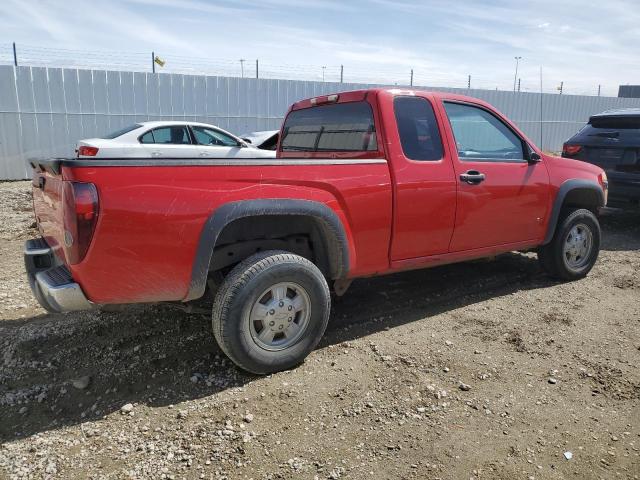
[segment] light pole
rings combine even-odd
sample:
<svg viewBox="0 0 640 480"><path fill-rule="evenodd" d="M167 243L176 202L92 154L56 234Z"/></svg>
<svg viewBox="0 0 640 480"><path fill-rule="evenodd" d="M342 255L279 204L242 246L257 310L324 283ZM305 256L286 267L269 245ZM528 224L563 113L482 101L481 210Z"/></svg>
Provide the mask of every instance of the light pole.
<svg viewBox="0 0 640 480"><path fill-rule="evenodd" d="M521 56L515 56L514 58L516 61L516 65L515 70L514 81L513 90L515 93L516 89L516 84L518 72L518 68L519 62L522 58Z"/></svg>
<svg viewBox="0 0 640 480"><path fill-rule="evenodd" d="M241 66L241 78L244 78L244 63L245 59L239 59Z"/></svg>
<svg viewBox="0 0 640 480"><path fill-rule="evenodd" d="M325 80L325 74L326 66L322 66L322 82L326 81Z"/></svg>

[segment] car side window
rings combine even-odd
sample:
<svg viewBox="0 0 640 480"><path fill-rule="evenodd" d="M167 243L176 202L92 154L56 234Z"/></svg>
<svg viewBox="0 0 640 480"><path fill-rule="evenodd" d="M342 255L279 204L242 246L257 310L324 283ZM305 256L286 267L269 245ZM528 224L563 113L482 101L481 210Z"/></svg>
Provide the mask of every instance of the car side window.
<svg viewBox="0 0 640 480"><path fill-rule="evenodd" d="M466 104L450 102L444 102L445 109L448 116L455 139L457 147L459 159L463 161L492 161L496 162L514 160L526 161L523 141L507 125L494 115L483 108Z"/></svg>
<svg viewBox="0 0 640 480"><path fill-rule="evenodd" d="M220 131L200 126L191 126L197 144L211 146L222 146L235 147L239 146L238 141L232 137Z"/></svg>
<svg viewBox="0 0 640 480"><path fill-rule="evenodd" d="M176 125L178 126L169 126L156 128L146 133L140 137L140 143L169 144L191 144L190 137L186 126Z"/></svg>
<svg viewBox="0 0 640 480"><path fill-rule="evenodd" d="M140 137L140 143L147 144L151 144L155 143L154 140L153 135L153 131L148 131Z"/></svg>
<svg viewBox="0 0 640 480"><path fill-rule="evenodd" d="M437 161L443 157L442 141L432 105L427 99L421 97L407 96L399 96L394 99L394 109L398 131L404 155L409 159L423 161Z"/></svg>

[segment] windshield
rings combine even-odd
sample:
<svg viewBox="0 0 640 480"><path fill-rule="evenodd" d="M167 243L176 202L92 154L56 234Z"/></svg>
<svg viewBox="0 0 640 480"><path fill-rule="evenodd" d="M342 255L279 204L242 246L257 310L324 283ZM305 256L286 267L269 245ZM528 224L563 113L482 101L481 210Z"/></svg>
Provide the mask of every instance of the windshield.
<svg viewBox="0 0 640 480"><path fill-rule="evenodd" d="M114 139L123 135L129 132L141 127L142 125L138 124L134 124L129 126L128 126L106 135L105 135L99 138L104 139Z"/></svg>

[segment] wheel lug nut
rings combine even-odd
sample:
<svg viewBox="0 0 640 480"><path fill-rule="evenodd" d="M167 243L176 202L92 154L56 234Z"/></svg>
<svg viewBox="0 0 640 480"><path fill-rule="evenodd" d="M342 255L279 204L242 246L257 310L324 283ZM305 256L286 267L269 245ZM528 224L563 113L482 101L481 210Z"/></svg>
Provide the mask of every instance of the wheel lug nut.
<svg viewBox="0 0 640 480"><path fill-rule="evenodd" d="M282 330L283 329L283 325L280 325L279 328L279 330Z"/></svg>
<svg viewBox="0 0 640 480"><path fill-rule="evenodd" d="M292 317L289 317L288 320L288 322L292 322Z"/></svg>
<svg viewBox="0 0 640 480"><path fill-rule="evenodd" d="M269 312L270 315L274 315L275 314L275 310L273 309L272 308Z"/></svg>
<svg viewBox="0 0 640 480"><path fill-rule="evenodd" d="M279 306L282 307L284 306L284 302L282 300L279 302Z"/></svg>
<svg viewBox="0 0 640 480"><path fill-rule="evenodd" d="M276 324L274 323L276 322L273 321L269 322L269 324L270 326L274 326Z"/></svg>
<svg viewBox="0 0 640 480"><path fill-rule="evenodd" d="M288 307L289 312L290 311L291 311L293 307L290 305Z"/></svg>

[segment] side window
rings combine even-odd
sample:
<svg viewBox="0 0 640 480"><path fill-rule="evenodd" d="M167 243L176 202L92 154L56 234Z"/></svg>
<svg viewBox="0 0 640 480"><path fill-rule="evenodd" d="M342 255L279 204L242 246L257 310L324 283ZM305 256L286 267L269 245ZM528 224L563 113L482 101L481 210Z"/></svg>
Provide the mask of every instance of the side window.
<svg viewBox="0 0 640 480"><path fill-rule="evenodd" d="M153 131L149 131L140 137L140 143L145 144L151 144L155 143L153 135Z"/></svg>
<svg viewBox="0 0 640 480"><path fill-rule="evenodd" d="M426 99L421 97L399 96L394 99L394 109L397 126L404 155L411 160L431 161L440 160L443 156L443 148L439 130L431 103Z"/></svg>
<svg viewBox="0 0 640 480"><path fill-rule="evenodd" d="M459 159L464 161L483 160L493 161L516 160L526 161L522 141L514 132L495 116L482 108L469 105L450 102L444 102L445 109L449 118L457 146Z"/></svg>
<svg viewBox="0 0 640 480"><path fill-rule="evenodd" d="M176 126L161 127L154 129L144 135L140 139L141 143L170 144L190 144L190 138L186 126ZM153 137L147 137L150 133ZM152 141L147 141L152 139Z"/></svg>
<svg viewBox="0 0 640 480"><path fill-rule="evenodd" d="M224 146L235 147L239 146L237 140L224 133L217 130L199 126L191 126L197 144L211 146Z"/></svg>

